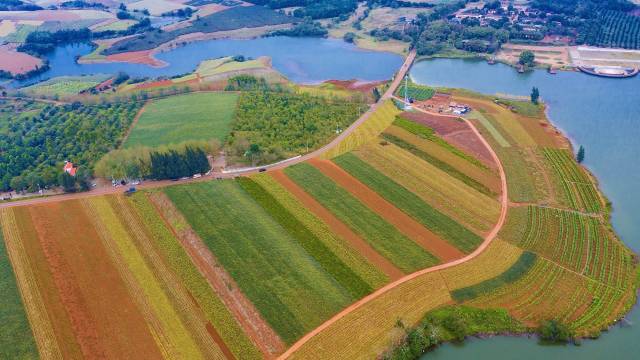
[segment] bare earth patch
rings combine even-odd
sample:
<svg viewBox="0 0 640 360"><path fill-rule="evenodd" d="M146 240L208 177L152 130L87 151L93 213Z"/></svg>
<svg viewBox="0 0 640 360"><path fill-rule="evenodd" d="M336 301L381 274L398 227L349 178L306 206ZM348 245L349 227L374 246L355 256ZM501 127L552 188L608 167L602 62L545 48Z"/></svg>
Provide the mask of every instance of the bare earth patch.
<svg viewBox="0 0 640 360"><path fill-rule="evenodd" d="M42 61L35 57L25 53L18 52L6 46L0 46L0 70L8 71L13 74L23 74L35 69L37 67L42 65Z"/></svg>

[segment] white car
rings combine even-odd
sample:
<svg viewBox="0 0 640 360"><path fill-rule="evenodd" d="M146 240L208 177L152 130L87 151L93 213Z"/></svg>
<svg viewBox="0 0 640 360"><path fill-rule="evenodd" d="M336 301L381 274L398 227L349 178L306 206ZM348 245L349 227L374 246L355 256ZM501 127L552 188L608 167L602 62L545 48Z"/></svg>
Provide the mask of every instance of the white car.
<svg viewBox="0 0 640 360"><path fill-rule="evenodd" d="M194 174L193 177L193 179L201 178L202 176L202 174Z"/></svg>

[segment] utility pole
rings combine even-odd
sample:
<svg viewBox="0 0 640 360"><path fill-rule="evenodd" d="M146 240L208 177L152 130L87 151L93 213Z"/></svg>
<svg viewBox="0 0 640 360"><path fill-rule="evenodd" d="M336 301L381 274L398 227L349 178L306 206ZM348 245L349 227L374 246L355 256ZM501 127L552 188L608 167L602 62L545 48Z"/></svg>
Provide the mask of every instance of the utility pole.
<svg viewBox="0 0 640 360"><path fill-rule="evenodd" d="M408 92L408 84L409 74L405 75L405 79L404 96L404 101L405 105L404 106L404 110L408 111L409 110L412 108L409 101Z"/></svg>

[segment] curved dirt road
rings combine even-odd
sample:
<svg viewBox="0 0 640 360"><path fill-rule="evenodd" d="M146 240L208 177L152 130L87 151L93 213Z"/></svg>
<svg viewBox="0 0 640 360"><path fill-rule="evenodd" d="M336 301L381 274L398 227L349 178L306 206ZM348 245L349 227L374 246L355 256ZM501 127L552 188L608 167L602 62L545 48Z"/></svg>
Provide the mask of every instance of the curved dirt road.
<svg viewBox="0 0 640 360"><path fill-rule="evenodd" d="M495 239L505 222L508 208L508 192L505 172L500 160L495 152L473 124L469 120L462 118L490 153L498 168L501 182L501 210L500 215L496 224L478 248L470 254L462 258L443 264L421 270L408 275L385 286L349 306L304 336L294 344L277 359L286 359L307 343L309 340L352 312L384 294L390 290L400 285L423 275L458 265L473 259L482 253L490 244ZM421 109L415 109L428 114L430 113Z"/></svg>

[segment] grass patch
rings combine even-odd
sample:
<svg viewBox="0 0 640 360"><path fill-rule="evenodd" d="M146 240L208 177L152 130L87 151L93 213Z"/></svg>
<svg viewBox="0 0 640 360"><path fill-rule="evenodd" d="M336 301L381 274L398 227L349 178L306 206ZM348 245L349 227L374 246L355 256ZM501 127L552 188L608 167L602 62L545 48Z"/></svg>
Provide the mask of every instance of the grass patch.
<svg viewBox="0 0 640 360"><path fill-rule="evenodd" d="M0 293L2 296L0 302L0 339L0 358L11 359L21 359L38 358L38 351L35 342L17 284L16 278L5 246L2 229L0 227Z"/></svg>
<svg viewBox="0 0 640 360"><path fill-rule="evenodd" d="M315 259L326 272L332 275L340 285L347 289L354 299L359 299L372 291L372 288L350 269L338 258L308 229L289 211L261 186L250 178L243 177L237 180L241 187L261 206L268 212L270 216L280 224L305 250L309 254Z"/></svg>
<svg viewBox="0 0 640 360"><path fill-rule="evenodd" d="M537 258L537 254L527 251L526 251L521 254L519 258L508 270L496 277L471 286L454 290L451 292L452 298L458 302L462 302L473 299L482 295L490 292L505 285L513 283L523 277L533 265Z"/></svg>
<svg viewBox="0 0 640 360"><path fill-rule="evenodd" d="M544 108L541 103L535 104L529 101L522 101L507 99L499 98L496 102L507 106L511 108L515 112L524 116L531 117L538 117L542 116Z"/></svg>
<svg viewBox="0 0 640 360"><path fill-rule="evenodd" d="M325 207L367 241L380 253L405 272L410 272L430 266L435 265L438 261L434 256L428 253L422 248L400 233L397 229L323 174L319 170L308 164L301 164L285 169L285 173L294 181L314 197Z"/></svg>
<svg viewBox="0 0 640 360"><path fill-rule="evenodd" d="M485 186L476 180L466 175L447 163L436 158L398 137L387 133L382 134L383 139L392 143L399 147L404 149L418 157L428 162L467 185L483 194L490 196L495 196L495 193Z"/></svg>
<svg viewBox="0 0 640 360"><path fill-rule="evenodd" d="M216 139L223 141L229 134L231 130L231 124L238 95L234 93L194 93L185 95L174 96L154 101L146 106L142 115L132 130L124 145L125 148L140 146L158 147L162 145L175 144L193 140L207 140Z"/></svg>
<svg viewBox="0 0 640 360"><path fill-rule="evenodd" d="M351 153L347 153L332 160L338 165L397 207L440 236L467 254L472 251L482 242L482 238L432 207L410 191L389 178Z"/></svg>
<svg viewBox="0 0 640 360"><path fill-rule="evenodd" d="M264 318L286 343L290 344L351 302L353 298L328 274L305 251L291 236L234 181L220 181L170 187L163 189L205 244L234 279L242 291L252 302Z"/></svg>
<svg viewBox="0 0 640 360"><path fill-rule="evenodd" d="M396 91L395 94L396 96L404 98L405 94L405 87L406 89L406 95L410 98L420 101L428 100L428 99L432 98L435 93L434 89L430 87L422 85L419 85L411 81L410 80L406 86L404 80Z"/></svg>
<svg viewBox="0 0 640 360"><path fill-rule="evenodd" d="M96 75L92 76L66 76L58 77L20 89L37 96L61 96L59 97L75 95L83 91L93 88L109 78L109 75Z"/></svg>

